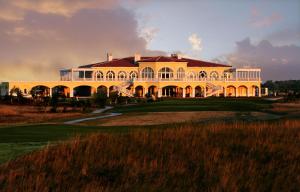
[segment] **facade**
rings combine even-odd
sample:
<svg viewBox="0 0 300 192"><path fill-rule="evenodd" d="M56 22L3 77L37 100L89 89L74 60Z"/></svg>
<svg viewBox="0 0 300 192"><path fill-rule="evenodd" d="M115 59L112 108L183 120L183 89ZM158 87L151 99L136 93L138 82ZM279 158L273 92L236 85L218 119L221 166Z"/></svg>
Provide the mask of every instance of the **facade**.
<svg viewBox="0 0 300 192"><path fill-rule="evenodd" d="M113 92L117 92L124 96L129 96L144 97L146 94L158 97L204 97L213 96L236 97L261 97L261 70L258 68L232 68L231 66L198 60L183 58L179 55L173 54L169 57L165 56L147 57L142 57L138 54L132 57L128 57L119 59L114 59L112 54L108 54L106 61L99 63L84 65L77 68L65 69L60 71L60 80L48 82L44 81L32 82L7 82L1 84L6 86L6 91L0 91L7 93L14 87L18 87L26 96L32 93L46 95L50 96L55 93L63 94L67 97L88 97L95 93L100 92L104 93L108 96Z"/></svg>

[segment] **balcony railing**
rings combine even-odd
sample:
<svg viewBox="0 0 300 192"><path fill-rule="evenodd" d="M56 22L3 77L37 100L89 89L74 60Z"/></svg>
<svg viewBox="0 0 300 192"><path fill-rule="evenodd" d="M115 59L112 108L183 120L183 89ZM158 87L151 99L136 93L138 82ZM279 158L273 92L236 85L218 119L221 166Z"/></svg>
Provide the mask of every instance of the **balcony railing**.
<svg viewBox="0 0 300 192"><path fill-rule="evenodd" d="M205 78L193 77L195 78L188 77L179 79L177 78L170 78L166 79L162 78L132 78L134 79L128 78L112 78L108 79L104 78L97 78L99 79L93 78L85 78L73 77L73 79L72 79L68 77L61 77L61 81L85 81L104 82L118 81L121 82L127 81L142 82L205 82L228 81L228 82L233 81L261 81L261 79L259 78L223 78L225 77L217 78Z"/></svg>

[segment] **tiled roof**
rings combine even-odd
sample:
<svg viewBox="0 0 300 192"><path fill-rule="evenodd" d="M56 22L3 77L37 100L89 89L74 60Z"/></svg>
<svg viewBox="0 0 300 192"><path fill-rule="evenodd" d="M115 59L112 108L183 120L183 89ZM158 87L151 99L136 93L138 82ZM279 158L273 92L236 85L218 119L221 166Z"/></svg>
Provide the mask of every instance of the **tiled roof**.
<svg viewBox="0 0 300 192"><path fill-rule="evenodd" d="M100 67L138 67L138 62L187 62L187 67L232 67L228 65L227 65L204 61L191 59L185 58L178 59L177 57L157 56L153 57L141 57L141 60L136 63L134 61L134 57L129 57L118 59L114 59L111 61L106 61L98 63L80 66L79 68L83 68Z"/></svg>

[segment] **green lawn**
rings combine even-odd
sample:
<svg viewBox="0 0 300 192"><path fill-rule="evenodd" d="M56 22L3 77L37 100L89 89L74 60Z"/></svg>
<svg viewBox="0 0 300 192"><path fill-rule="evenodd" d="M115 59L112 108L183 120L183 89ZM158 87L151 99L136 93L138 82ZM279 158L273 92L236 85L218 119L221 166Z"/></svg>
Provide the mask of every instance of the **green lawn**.
<svg viewBox="0 0 300 192"><path fill-rule="evenodd" d="M258 98L211 98L201 99L164 99L160 101L152 103L147 103L129 106L118 106L111 110L111 112L129 113L130 112L158 112L181 111L260 111L265 110L271 107L272 102L268 101Z"/></svg>
<svg viewBox="0 0 300 192"><path fill-rule="evenodd" d="M33 150L39 149L49 143L55 143L58 141L64 140L76 135L100 131L105 132L126 132L131 129L136 128L151 128L156 126L130 127L110 127L88 126L69 125L59 124L36 124L38 125L10 126L0 128L0 163L1 163ZM148 112L171 111L260 111L271 107L271 103L260 99L250 99L222 98L210 98L206 99L165 99L161 101L153 103L148 103L130 106L120 106L115 108L110 112L119 112L123 113L134 112Z"/></svg>
<svg viewBox="0 0 300 192"><path fill-rule="evenodd" d="M107 127L85 126L67 125L45 124L40 124L36 125L20 126L6 127L0 128L0 163L7 161L25 153L38 149L50 143L54 143L77 135L88 134L88 133L100 131L105 132L117 132L119 133L128 131L130 129L127 127Z"/></svg>

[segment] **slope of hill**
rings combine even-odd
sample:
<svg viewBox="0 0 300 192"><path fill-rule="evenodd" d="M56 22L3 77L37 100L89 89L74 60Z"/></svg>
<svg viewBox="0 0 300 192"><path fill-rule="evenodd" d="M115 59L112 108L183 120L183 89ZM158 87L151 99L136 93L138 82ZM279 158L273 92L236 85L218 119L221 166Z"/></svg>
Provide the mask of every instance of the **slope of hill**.
<svg viewBox="0 0 300 192"><path fill-rule="evenodd" d="M135 131L128 133L100 133L87 136L74 138L62 144L47 147L41 150L24 156L0 166L0 191L189 191L296 191L300 191L300 139L300 120L282 120L281 121L249 123L238 122L234 123L223 122L206 124L193 124L189 123L178 125L171 125L166 130L161 128Z"/></svg>

